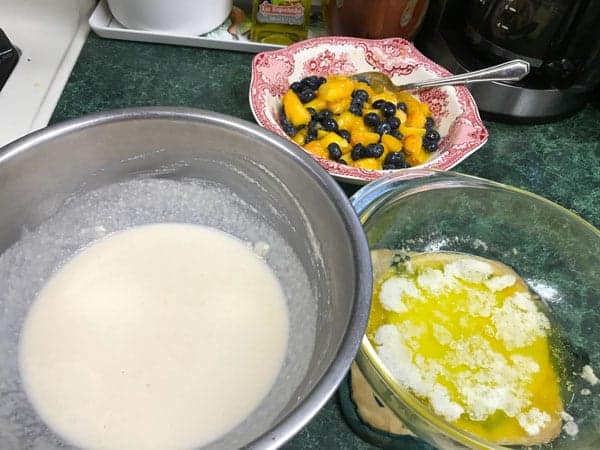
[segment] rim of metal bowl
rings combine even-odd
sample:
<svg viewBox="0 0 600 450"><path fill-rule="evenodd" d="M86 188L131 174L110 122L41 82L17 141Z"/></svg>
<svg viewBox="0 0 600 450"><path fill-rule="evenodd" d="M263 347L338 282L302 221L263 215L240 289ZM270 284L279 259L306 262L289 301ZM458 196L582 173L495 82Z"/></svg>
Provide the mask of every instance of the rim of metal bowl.
<svg viewBox="0 0 600 450"><path fill-rule="evenodd" d="M433 169L417 169L408 169L382 177L357 191L350 199L363 225L392 195L396 198L404 198L419 192L447 187L463 186L472 187L492 187L524 196L555 209L592 232L600 239L600 230L576 214L562 206L541 196L519 188L482 178L451 171L444 171ZM401 418L403 408L408 409L422 421L433 427L436 432L444 435L463 445L478 449L508 450L511 448L488 442L451 424L431 411L414 395L397 382L378 356L366 333L362 340L357 359L360 369L373 369L379 379L402 405L387 404L395 414ZM423 180L428 182L403 191L398 194L396 190L398 183L411 180ZM374 390L385 399L385 393L377 391L377 387L373 385ZM372 367L362 367L364 363Z"/></svg>
<svg viewBox="0 0 600 450"><path fill-rule="evenodd" d="M297 164L299 169L305 172L330 196L332 201L337 207L355 251L356 277L356 290L352 309L346 330L334 360L306 398L291 412L277 423L268 431L247 444L247 448L278 448L300 431L318 412L334 393L346 374L356 355L366 328L370 307L372 280L370 255L368 245L360 222L347 196L331 176L309 155L287 140L248 121L220 113L193 108L177 107L138 107L113 110L87 115L49 126L18 139L0 149L0 165L31 148L60 136L102 125L116 122L155 119L200 122L226 127L267 142L287 154L291 163Z"/></svg>

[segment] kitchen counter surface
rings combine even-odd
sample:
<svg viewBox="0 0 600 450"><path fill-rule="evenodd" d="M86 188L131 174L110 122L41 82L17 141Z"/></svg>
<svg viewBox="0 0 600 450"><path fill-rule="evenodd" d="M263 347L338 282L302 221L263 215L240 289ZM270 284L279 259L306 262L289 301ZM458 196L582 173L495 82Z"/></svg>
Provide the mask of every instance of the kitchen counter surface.
<svg viewBox="0 0 600 450"><path fill-rule="evenodd" d="M54 123L89 113L124 107L153 105L194 107L229 114L254 122L248 101L248 92L252 54L100 39L92 33L88 38L51 120ZM454 170L516 186L543 196L575 212L594 225L600 228L600 98L596 98L576 115L555 123L538 125L512 125L486 121L490 136L488 144L457 166ZM290 449L366 449L375 448L358 438L343 421L337 400L334 396L326 406L285 448ZM357 190L355 186L343 185L346 192L351 193Z"/></svg>

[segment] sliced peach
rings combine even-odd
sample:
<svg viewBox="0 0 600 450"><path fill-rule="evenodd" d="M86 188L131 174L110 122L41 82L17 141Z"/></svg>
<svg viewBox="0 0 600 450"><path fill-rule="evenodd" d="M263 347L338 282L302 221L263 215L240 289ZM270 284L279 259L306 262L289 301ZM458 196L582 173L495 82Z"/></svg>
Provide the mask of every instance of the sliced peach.
<svg viewBox="0 0 600 450"><path fill-rule="evenodd" d="M302 103L295 92L290 89L284 95L282 99L283 106L285 114L292 124L296 127L307 125L311 118L310 113Z"/></svg>

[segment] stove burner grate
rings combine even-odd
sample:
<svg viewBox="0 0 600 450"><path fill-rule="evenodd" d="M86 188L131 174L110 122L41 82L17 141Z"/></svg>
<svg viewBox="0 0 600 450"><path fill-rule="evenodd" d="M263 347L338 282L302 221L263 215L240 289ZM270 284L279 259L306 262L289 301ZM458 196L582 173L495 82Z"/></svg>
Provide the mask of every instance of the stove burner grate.
<svg viewBox="0 0 600 450"><path fill-rule="evenodd" d="M1 28L0 30L0 90L1 90L16 65L19 58L18 52Z"/></svg>

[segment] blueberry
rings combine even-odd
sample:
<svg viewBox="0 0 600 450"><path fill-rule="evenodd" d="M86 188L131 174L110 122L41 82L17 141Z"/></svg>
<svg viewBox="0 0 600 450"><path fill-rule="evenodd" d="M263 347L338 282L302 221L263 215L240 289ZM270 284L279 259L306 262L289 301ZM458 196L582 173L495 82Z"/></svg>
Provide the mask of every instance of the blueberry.
<svg viewBox="0 0 600 450"><path fill-rule="evenodd" d="M339 130L338 129L337 134L344 139L349 142L351 138L351 135L349 131L347 130Z"/></svg>
<svg viewBox="0 0 600 450"><path fill-rule="evenodd" d="M352 92L352 99L357 101L363 103L368 100L368 94L365 90L361 89L357 89Z"/></svg>
<svg viewBox="0 0 600 450"><path fill-rule="evenodd" d="M314 108L310 107L306 108L309 113L310 113L311 117L312 118L314 119L317 113L317 112Z"/></svg>
<svg viewBox="0 0 600 450"><path fill-rule="evenodd" d="M430 152L434 152L438 150L438 142L425 139L423 141L423 147L425 151Z"/></svg>
<svg viewBox="0 0 600 450"><path fill-rule="evenodd" d="M295 136L298 132L298 129L292 125L288 118L283 113L280 118L280 124L283 130L287 135L291 137Z"/></svg>
<svg viewBox="0 0 600 450"><path fill-rule="evenodd" d="M385 134L389 134L391 131L391 127L389 123L385 122L380 122L375 131L381 135Z"/></svg>
<svg viewBox="0 0 600 450"><path fill-rule="evenodd" d="M306 87L312 90L317 90L322 84L326 82L326 80L324 77L314 76L308 76L301 80L301 83Z"/></svg>
<svg viewBox="0 0 600 450"><path fill-rule="evenodd" d="M394 116L387 118L387 123L388 123L391 129L396 129L400 126L400 122L401 123L399 118L395 116Z"/></svg>
<svg viewBox="0 0 600 450"><path fill-rule="evenodd" d="M349 111L353 114L357 116L362 116L362 106L358 104L354 104L352 103L349 108Z"/></svg>
<svg viewBox="0 0 600 450"><path fill-rule="evenodd" d="M404 168L408 167L404 158L404 155L400 152L392 152L387 155L385 159L384 164L394 166L392 167L398 169L400 168Z"/></svg>
<svg viewBox="0 0 600 450"><path fill-rule="evenodd" d="M340 147L337 143L333 142L332 142L327 147L330 159L334 160L336 161L340 159L342 155L342 152Z"/></svg>
<svg viewBox="0 0 600 450"><path fill-rule="evenodd" d="M400 152L392 152L387 155L387 156L385 160L386 163L396 164L404 161L404 157L402 153Z"/></svg>
<svg viewBox="0 0 600 450"><path fill-rule="evenodd" d="M306 103L312 100L316 97L316 95L315 91L308 88L303 89L298 95L299 98L302 103Z"/></svg>
<svg viewBox="0 0 600 450"><path fill-rule="evenodd" d="M382 145L378 143L371 143L373 144L369 144L366 148L366 149L365 153L364 151L365 157L370 157L377 158L383 155L384 151L384 149Z"/></svg>
<svg viewBox="0 0 600 450"><path fill-rule="evenodd" d="M428 128L432 128L435 126L435 122L433 118L434 117L427 117L426 120L425 124L425 128L430 129Z"/></svg>
<svg viewBox="0 0 600 450"><path fill-rule="evenodd" d="M396 168L395 165L387 163L384 163L382 167L384 171L385 170L391 170Z"/></svg>
<svg viewBox="0 0 600 450"><path fill-rule="evenodd" d="M304 143L306 144L311 141L316 140L318 136L317 130L320 128L320 124L317 122L313 120L311 120L308 125L307 130L307 132Z"/></svg>
<svg viewBox="0 0 600 450"><path fill-rule="evenodd" d="M437 142L440 140L440 136L438 132L435 130L430 128L426 130L425 139L427 140Z"/></svg>
<svg viewBox="0 0 600 450"><path fill-rule="evenodd" d="M317 136L316 133L312 134L310 132L305 136L304 143L305 144L307 144L312 141L316 140Z"/></svg>
<svg viewBox="0 0 600 450"><path fill-rule="evenodd" d="M382 105L386 103L386 101L382 99L377 99L379 100L375 100L372 104L372 107L376 109L380 109L382 106Z"/></svg>
<svg viewBox="0 0 600 450"><path fill-rule="evenodd" d="M304 90L305 86L300 82L294 82L290 85L290 89L291 89L297 94Z"/></svg>
<svg viewBox="0 0 600 450"><path fill-rule="evenodd" d="M362 110L364 103L365 102L362 102L356 98L351 99L350 108L355 107L353 108L358 108Z"/></svg>
<svg viewBox="0 0 600 450"><path fill-rule="evenodd" d="M316 135L316 131L321 128L322 128L321 124L316 120L315 119L311 119L308 124L308 132L314 132Z"/></svg>
<svg viewBox="0 0 600 450"><path fill-rule="evenodd" d="M348 164L343 158L339 158L341 159L337 160L338 163L343 165L347 165Z"/></svg>
<svg viewBox="0 0 600 450"><path fill-rule="evenodd" d="M353 160L357 160L365 157L364 152L365 154L365 147L361 144L360 143L355 145L354 146L351 151L351 157Z"/></svg>
<svg viewBox="0 0 600 450"><path fill-rule="evenodd" d="M322 122L326 119L331 118L333 117L333 113L329 110L328 109L324 109L324 110L319 111L316 116L315 119L321 122Z"/></svg>
<svg viewBox="0 0 600 450"><path fill-rule="evenodd" d="M393 117L396 112L396 107L393 103L389 102L385 102L381 107L380 109L384 117Z"/></svg>
<svg viewBox="0 0 600 450"><path fill-rule="evenodd" d="M327 118L322 120L322 126L324 130L329 131L337 131L338 129L338 125L334 118Z"/></svg>
<svg viewBox="0 0 600 450"><path fill-rule="evenodd" d="M396 108L405 112L407 112L407 107L405 103L403 102L399 102L396 104Z"/></svg>
<svg viewBox="0 0 600 450"><path fill-rule="evenodd" d="M375 128L378 126L381 121L379 117L376 113L372 112L367 114L366 114L363 119L364 123L368 126Z"/></svg>
<svg viewBox="0 0 600 450"><path fill-rule="evenodd" d="M401 133L396 129L392 129L390 133L390 135L398 139L402 139L403 137L402 133Z"/></svg>

